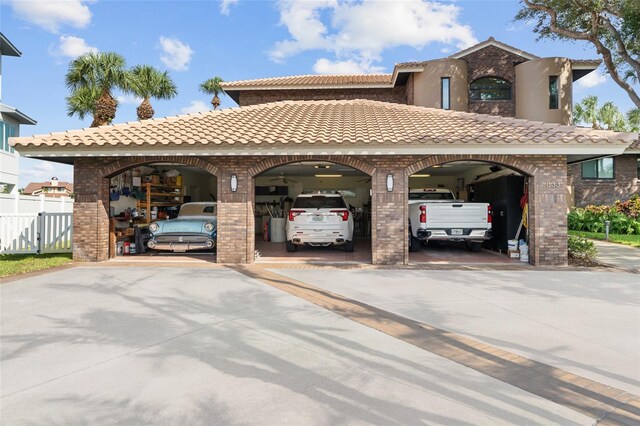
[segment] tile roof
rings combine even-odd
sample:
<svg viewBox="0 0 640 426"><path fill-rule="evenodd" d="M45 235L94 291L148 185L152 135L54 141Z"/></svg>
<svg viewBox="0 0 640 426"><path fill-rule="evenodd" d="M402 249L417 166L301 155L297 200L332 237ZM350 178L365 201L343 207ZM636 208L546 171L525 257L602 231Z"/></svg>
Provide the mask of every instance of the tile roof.
<svg viewBox="0 0 640 426"><path fill-rule="evenodd" d="M341 100L337 101L286 101L122 124L28 137L12 138L9 142L22 153L38 150L50 152L71 147L78 156L85 148L115 149L142 148L211 148L237 150L248 148L258 149L315 148L331 147L336 148L360 147L371 148L405 148L407 152L416 147L491 146L495 147L514 146L612 146L625 147L638 138L637 134L613 132L478 114L365 100Z"/></svg>
<svg viewBox="0 0 640 426"><path fill-rule="evenodd" d="M25 188L23 192L25 195L29 195L36 191L43 189L45 187L53 187L58 188L58 187L67 189L69 192L73 192L73 184L68 182L59 181L57 185L53 186L50 180L46 182L30 182Z"/></svg>
<svg viewBox="0 0 640 426"><path fill-rule="evenodd" d="M364 86L362 87L386 85L390 87L391 81L391 74L364 74L362 75L304 75L255 79L224 82L220 85L226 90L236 90L238 89L251 90L276 88L281 89L286 87L299 88L313 88L351 86Z"/></svg>

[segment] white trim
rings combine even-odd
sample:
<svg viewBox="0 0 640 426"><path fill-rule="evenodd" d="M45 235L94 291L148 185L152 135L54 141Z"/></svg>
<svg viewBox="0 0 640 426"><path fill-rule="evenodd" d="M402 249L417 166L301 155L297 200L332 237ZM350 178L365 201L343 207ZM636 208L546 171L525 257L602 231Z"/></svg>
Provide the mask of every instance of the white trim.
<svg viewBox="0 0 640 426"><path fill-rule="evenodd" d="M571 66L572 70L592 70L592 71L598 68L601 63L602 62L596 61L595 60L593 64L581 63L573 63L572 61Z"/></svg>
<svg viewBox="0 0 640 426"><path fill-rule="evenodd" d="M114 157L123 156L127 157L158 156L203 156L298 155L312 154L317 155L414 155L471 154L517 154L540 155L567 155L571 154L594 155L619 155L625 153L626 144L598 145L524 145L520 146L483 144L475 146L448 145L419 147L415 146L400 147L352 146L339 147L335 146L304 148L293 145L268 148L245 147L240 149L236 147L227 149L216 147L197 149L192 147L178 148L173 151L165 148L155 149L127 150L101 149L77 151L77 147L72 147L68 149L57 149L53 151L32 149L21 152L22 156L32 158L72 158L95 157Z"/></svg>

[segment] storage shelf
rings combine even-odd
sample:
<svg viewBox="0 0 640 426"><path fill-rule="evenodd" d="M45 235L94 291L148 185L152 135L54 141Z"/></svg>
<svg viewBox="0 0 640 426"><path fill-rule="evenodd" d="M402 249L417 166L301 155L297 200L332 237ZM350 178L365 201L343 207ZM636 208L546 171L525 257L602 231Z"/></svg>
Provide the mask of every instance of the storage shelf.
<svg viewBox="0 0 640 426"><path fill-rule="evenodd" d="M179 206L184 203L184 197L183 188L175 185L169 185L149 183L143 184L146 200L142 201L138 200L137 204L138 210L145 209L146 211L146 217L141 219L148 224L151 224L151 208L156 207L170 207ZM178 190L177 192L165 192L169 189ZM152 197L163 198L162 200L152 200ZM173 200L168 200L165 198L173 198ZM157 191L152 191L153 187Z"/></svg>

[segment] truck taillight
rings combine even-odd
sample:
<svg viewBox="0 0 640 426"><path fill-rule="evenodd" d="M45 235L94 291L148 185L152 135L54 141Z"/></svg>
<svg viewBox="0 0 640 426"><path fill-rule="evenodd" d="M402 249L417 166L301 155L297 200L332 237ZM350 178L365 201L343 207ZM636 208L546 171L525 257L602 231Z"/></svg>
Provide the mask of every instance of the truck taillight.
<svg viewBox="0 0 640 426"><path fill-rule="evenodd" d="M492 209L491 205L488 205L487 208L487 223L490 224L492 223Z"/></svg>
<svg viewBox="0 0 640 426"><path fill-rule="evenodd" d="M331 210L331 213L335 213L340 216L341 216L343 221L347 221L349 217L349 211L347 210Z"/></svg>
<svg viewBox="0 0 640 426"><path fill-rule="evenodd" d="M427 216L426 211L426 205L420 205L419 210L420 208L420 215L419 219L420 223L426 223Z"/></svg>
<svg viewBox="0 0 640 426"><path fill-rule="evenodd" d="M305 211L299 210L291 210L289 211L289 215L288 217L289 221L294 221L294 218L304 212Z"/></svg>

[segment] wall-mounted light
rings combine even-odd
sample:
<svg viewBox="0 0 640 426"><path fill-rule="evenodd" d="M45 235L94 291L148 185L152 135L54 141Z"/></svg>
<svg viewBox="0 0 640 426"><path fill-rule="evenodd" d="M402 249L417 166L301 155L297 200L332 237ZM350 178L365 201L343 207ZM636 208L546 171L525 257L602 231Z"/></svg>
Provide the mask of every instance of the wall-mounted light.
<svg viewBox="0 0 640 426"><path fill-rule="evenodd" d="M230 188L232 192L236 192L238 188L238 180L236 175L234 174L232 174L230 180Z"/></svg>
<svg viewBox="0 0 640 426"><path fill-rule="evenodd" d="M386 180L386 187L388 192L392 192L393 191L394 183L393 175L392 174L388 174Z"/></svg>

